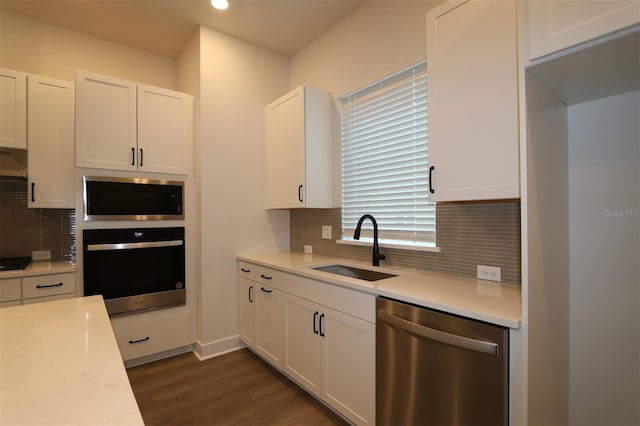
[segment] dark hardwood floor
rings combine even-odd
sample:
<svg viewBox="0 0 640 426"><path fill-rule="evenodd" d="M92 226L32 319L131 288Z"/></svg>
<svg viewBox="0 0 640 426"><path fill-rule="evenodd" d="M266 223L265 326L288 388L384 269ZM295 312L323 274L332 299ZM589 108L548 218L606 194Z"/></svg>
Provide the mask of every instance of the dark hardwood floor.
<svg viewBox="0 0 640 426"><path fill-rule="evenodd" d="M247 349L243 349L201 362L190 353L128 369L128 375L146 426L163 425L340 425L348 424L333 412Z"/></svg>

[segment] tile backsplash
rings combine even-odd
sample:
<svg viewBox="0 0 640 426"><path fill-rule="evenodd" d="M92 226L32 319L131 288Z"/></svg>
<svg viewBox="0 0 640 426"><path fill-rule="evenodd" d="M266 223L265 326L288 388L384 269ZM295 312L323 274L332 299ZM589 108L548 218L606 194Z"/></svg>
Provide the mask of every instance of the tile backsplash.
<svg viewBox="0 0 640 426"><path fill-rule="evenodd" d="M502 282L520 285L521 279L520 219L520 203L516 200L479 203L442 203L436 205L436 240L441 253L382 248L381 252L387 256L382 265L440 272L465 277L476 277L476 264L501 267ZM341 233L341 208L332 209L299 209L291 210L290 221L290 242L292 251L304 251L304 245L313 245L313 253L367 262L371 261L371 248L335 243ZM322 239L321 225L332 225L332 240Z"/></svg>
<svg viewBox="0 0 640 426"><path fill-rule="evenodd" d="M0 257L31 256L31 251L44 250L50 250L52 260L65 261L75 261L75 247L76 225L75 211L71 209L31 209L27 207L28 193L26 180L0 179Z"/></svg>

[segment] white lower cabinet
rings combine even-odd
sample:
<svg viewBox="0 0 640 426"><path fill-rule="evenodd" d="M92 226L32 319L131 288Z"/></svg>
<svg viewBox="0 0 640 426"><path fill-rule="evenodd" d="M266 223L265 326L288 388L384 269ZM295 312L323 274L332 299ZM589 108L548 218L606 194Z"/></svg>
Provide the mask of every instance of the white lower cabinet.
<svg viewBox="0 0 640 426"><path fill-rule="evenodd" d="M75 297L75 273L67 273L43 275L6 279L0 280L0 307L22 305L65 299L71 298Z"/></svg>
<svg viewBox="0 0 640 426"><path fill-rule="evenodd" d="M255 347L255 313L254 306L255 298L254 294L255 286L253 282L246 278L240 277L238 291L239 304L240 338L244 343L251 347Z"/></svg>
<svg viewBox="0 0 640 426"><path fill-rule="evenodd" d="M375 423L375 324L354 316L288 293L284 293L284 371L298 383L355 424L371 425ZM331 286L331 284L317 283L323 286ZM352 290L340 289L348 293ZM370 296L374 304L375 298Z"/></svg>
<svg viewBox="0 0 640 426"><path fill-rule="evenodd" d="M265 285L258 285L255 292L256 303L255 310L255 348L256 352L269 362L278 368L282 368L282 292L276 288Z"/></svg>
<svg viewBox="0 0 640 426"><path fill-rule="evenodd" d="M111 318L111 322L123 360L126 361L186 346L191 344L189 321L189 310L185 307L178 307L119 317Z"/></svg>
<svg viewBox="0 0 640 426"><path fill-rule="evenodd" d="M238 265L239 286L240 338L250 348L297 383L351 422L358 425L373 425L375 421L375 296L335 285L286 273L273 269L240 261Z"/></svg>

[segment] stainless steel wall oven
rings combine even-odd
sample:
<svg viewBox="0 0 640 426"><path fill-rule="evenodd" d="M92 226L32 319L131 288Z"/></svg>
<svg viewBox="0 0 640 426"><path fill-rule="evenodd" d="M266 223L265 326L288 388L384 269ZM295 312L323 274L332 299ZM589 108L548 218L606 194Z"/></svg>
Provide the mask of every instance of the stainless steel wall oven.
<svg viewBox="0 0 640 426"><path fill-rule="evenodd" d="M136 313L143 311L184 305L186 301L185 278L185 248L184 227L162 228L92 229L83 230L83 255L84 289L85 295L100 295L104 297L108 313L113 316Z"/></svg>

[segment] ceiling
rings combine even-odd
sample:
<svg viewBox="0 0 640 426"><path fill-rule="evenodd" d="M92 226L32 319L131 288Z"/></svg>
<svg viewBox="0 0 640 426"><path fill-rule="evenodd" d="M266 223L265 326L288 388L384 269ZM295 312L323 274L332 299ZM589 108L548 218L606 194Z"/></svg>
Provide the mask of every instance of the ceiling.
<svg viewBox="0 0 640 426"><path fill-rule="evenodd" d="M296 53L327 29L334 25L367 0L229 0L230 6L226 11L215 10L208 0L0 0L0 8L43 21L169 57L176 58L201 24L287 57Z"/></svg>

